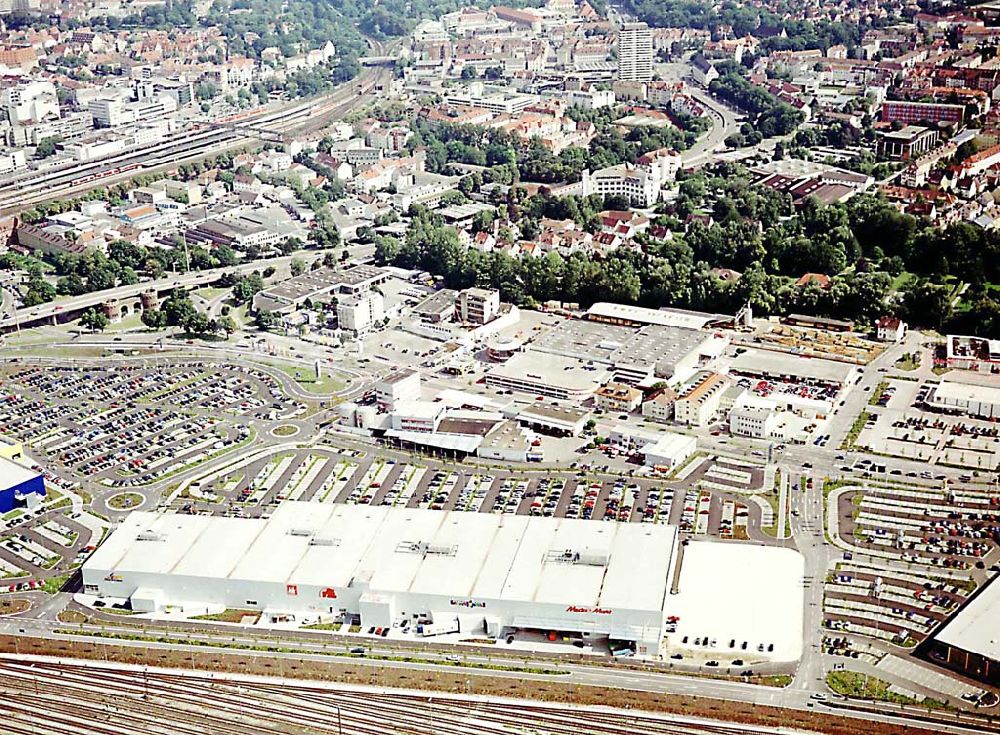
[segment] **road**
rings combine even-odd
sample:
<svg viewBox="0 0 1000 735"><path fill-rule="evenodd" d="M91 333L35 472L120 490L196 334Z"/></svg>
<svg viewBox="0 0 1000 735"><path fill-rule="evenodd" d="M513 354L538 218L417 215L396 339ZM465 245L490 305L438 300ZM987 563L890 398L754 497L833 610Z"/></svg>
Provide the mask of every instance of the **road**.
<svg viewBox="0 0 1000 735"><path fill-rule="evenodd" d="M294 662L334 663L348 661L355 666L370 667L376 680L380 669L394 669L459 674L465 678L483 677L589 686L659 694L709 698L762 706L773 706L802 711L825 709L838 703L817 702L808 691L792 687L781 689L732 681L716 680L645 671L636 671L607 666L533 660L525 663L528 669L516 669L517 661L475 654L461 655L461 667L457 668L451 652L422 650L414 651L415 660L404 660L399 648L367 647L365 657L348 656L349 644L303 644L273 631L264 638L243 633L232 637L229 630L215 634L180 632L175 637L189 641L200 640L211 646L161 640L171 634L156 633L158 640L113 639L115 646L191 653L212 651L214 655L225 654L228 644L231 652L246 656L245 646L273 646L283 648L282 652L252 651L256 660L268 658L279 672ZM71 629L99 633L108 627L88 624L70 625L50 620L19 619L0 622L0 633L18 638L42 636L51 640L94 642L94 637L64 632ZM832 711L836 714L891 724L910 723L910 715L895 707L879 712ZM961 733L978 731L953 722L936 723L938 732ZM514 671L484 668L497 665L514 666ZM537 673L542 666L552 667L557 673ZM93 663L76 662L80 666L94 667ZM15 658L24 659L23 655L15 652Z"/></svg>
<svg viewBox="0 0 1000 735"><path fill-rule="evenodd" d="M18 309L14 314L0 318L0 331L9 331L13 328L26 327L34 324L45 323L64 315L77 313L110 301L137 297L144 292L155 290L159 293L179 288L192 288L214 283L227 273L246 273L271 267L288 270L291 260L302 255L291 255L277 258L247 262L235 266L173 275L158 279L85 294L56 302L50 302L37 306Z"/></svg>
<svg viewBox="0 0 1000 735"><path fill-rule="evenodd" d="M689 149L681 153L681 160L685 167L698 167L711 161L717 149L724 146L725 139L739 129L740 122L739 117L735 112L710 96L706 91L690 82L691 65L684 62L656 64L657 71L667 82L688 81L686 92L704 106L712 127Z"/></svg>

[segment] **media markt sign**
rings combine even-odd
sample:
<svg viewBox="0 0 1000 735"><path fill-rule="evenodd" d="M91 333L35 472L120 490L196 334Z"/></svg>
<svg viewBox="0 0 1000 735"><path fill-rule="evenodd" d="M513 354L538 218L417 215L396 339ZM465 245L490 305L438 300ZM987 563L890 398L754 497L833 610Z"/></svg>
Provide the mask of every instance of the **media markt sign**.
<svg viewBox="0 0 1000 735"><path fill-rule="evenodd" d="M298 585L294 584L286 584L286 594L289 596L298 596Z"/></svg>
<svg viewBox="0 0 1000 735"><path fill-rule="evenodd" d="M585 614L612 615L612 610L598 607L586 607L571 605L566 608L566 612Z"/></svg>

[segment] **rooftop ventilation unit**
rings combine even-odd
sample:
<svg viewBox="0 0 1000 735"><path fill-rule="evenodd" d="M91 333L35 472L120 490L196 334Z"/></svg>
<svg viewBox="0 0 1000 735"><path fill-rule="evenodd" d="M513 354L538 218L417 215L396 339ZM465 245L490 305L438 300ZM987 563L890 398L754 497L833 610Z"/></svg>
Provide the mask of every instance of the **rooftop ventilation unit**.
<svg viewBox="0 0 1000 735"><path fill-rule="evenodd" d="M150 530L146 530L137 534L136 541L164 541L165 537L160 533Z"/></svg>
<svg viewBox="0 0 1000 735"><path fill-rule="evenodd" d="M425 550L425 555L431 555L454 556L457 550L457 547L437 544L427 544Z"/></svg>
<svg viewBox="0 0 1000 735"><path fill-rule="evenodd" d="M608 566L610 557L607 552L589 549L576 550L572 549L567 549L563 550L551 550L545 555L545 563L557 563L590 566Z"/></svg>
<svg viewBox="0 0 1000 735"><path fill-rule="evenodd" d="M312 529L298 528L290 528L287 532L289 536L306 537L310 537L314 535L314 531Z"/></svg>
<svg viewBox="0 0 1000 735"><path fill-rule="evenodd" d="M319 546L338 547L340 543L340 539L325 537L315 537L309 540L309 546Z"/></svg>
<svg viewBox="0 0 1000 735"><path fill-rule="evenodd" d="M418 541L402 541L396 546L396 553L403 553L414 554L424 556L432 555L441 556L455 556L457 553L457 546L451 546Z"/></svg>

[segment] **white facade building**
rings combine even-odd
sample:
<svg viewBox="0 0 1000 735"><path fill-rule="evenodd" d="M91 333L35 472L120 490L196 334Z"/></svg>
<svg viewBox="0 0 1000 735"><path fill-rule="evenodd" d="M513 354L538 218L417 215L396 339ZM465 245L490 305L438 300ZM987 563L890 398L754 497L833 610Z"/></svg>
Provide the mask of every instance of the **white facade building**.
<svg viewBox="0 0 1000 735"><path fill-rule="evenodd" d="M228 608L253 609L299 622L321 619L359 619L362 626L390 627L405 620L413 622L419 634L452 633L498 637L511 630L553 631L592 640L609 639L633 643L638 654L658 655L672 601L669 590L676 558L676 528L667 524L597 523L584 520L285 501L268 520L133 512L83 566L84 593L114 599L128 599L135 611L183 610L187 615Z"/></svg>
<svg viewBox="0 0 1000 735"><path fill-rule="evenodd" d="M418 372L411 370L402 370L387 376L375 385L376 402L381 410L386 411L393 409L398 402L405 401L415 401L420 399L421 391L421 378Z"/></svg>
<svg viewBox="0 0 1000 735"><path fill-rule="evenodd" d="M384 318L384 300L382 294L374 291L370 291L359 294L344 296L339 299L337 306L338 321L341 329L358 334L362 334L369 331L380 321Z"/></svg>
<svg viewBox="0 0 1000 735"><path fill-rule="evenodd" d="M445 406L441 403L431 401L413 400L396 401L392 411L391 420L392 427L395 431L429 433L436 431L443 417Z"/></svg>
<svg viewBox="0 0 1000 735"><path fill-rule="evenodd" d="M619 31L618 44L617 78L621 81L650 81L653 77L653 43L651 31L645 22L626 23Z"/></svg>
<svg viewBox="0 0 1000 735"><path fill-rule="evenodd" d="M22 124L36 123L51 118L59 118L60 114L58 99L54 84L47 81L23 80L14 85L4 88L0 100L11 124L17 125Z"/></svg>
<svg viewBox="0 0 1000 735"><path fill-rule="evenodd" d="M889 316L885 316L876 321L876 336L879 341L899 343L904 339L907 328L907 324L897 317Z"/></svg>
<svg viewBox="0 0 1000 735"><path fill-rule="evenodd" d="M497 289L468 288L458 293L456 300L456 310L462 322L481 325L490 322L499 314L500 306L500 295Z"/></svg>
<svg viewBox="0 0 1000 735"><path fill-rule="evenodd" d="M674 405L675 421L691 426L706 426L714 417L718 411L724 391L729 387L730 381L726 376L716 373L707 373L695 381L688 390L678 397Z"/></svg>
<svg viewBox="0 0 1000 735"><path fill-rule="evenodd" d="M781 438L778 434L781 425L780 418L773 405L766 401L755 400L751 397L743 396L733 407L729 415L729 425L730 433L734 435L765 439L774 438Z"/></svg>
<svg viewBox="0 0 1000 735"><path fill-rule="evenodd" d="M685 463L697 450L697 441L695 437L672 432L664 432L656 440L642 447L640 451L643 456L644 463L649 466L673 470Z"/></svg>
<svg viewBox="0 0 1000 735"><path fill-rule="evenodd" d="M23 150L14 150L4 154L0 154L0 174L7 174L26 167L26 160Z"/></svg>

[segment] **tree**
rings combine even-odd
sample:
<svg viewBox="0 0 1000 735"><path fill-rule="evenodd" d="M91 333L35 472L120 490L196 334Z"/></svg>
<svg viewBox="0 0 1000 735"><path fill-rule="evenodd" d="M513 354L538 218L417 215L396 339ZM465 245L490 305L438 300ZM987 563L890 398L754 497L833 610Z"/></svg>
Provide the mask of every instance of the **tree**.
<svg viewBox="0 0 1000 735"><path fill-rule="evenodd" d="M921 280L905 294L903 303L909 321L914 324L927 326L940 330L945 321L951 316L952 310L950 290L947 286L939 285L926 280Z"/></svg>
<svg viewBox="0 0 1000 735"><path fill-rule="evenodd" d="M174 291L162 305L165 326L177 326L185 328L192 317L197 312L187 293L182 291Z"/></svg>
<svg viewBox="0 0 1000 735"><path fill-rule="evenodd" d="M205 335L214 332L215 323L205 314L196 311L187 315L181 325L186 332L196 335Z"/></svg>
<svg viewBox="0 0 1000 735"><path fill-rule="evenodd" d="M306 268L305 262L301 259L297 258L293 258L290 263L290 272L292 277L298 276L305 272Z"/></svg>
<svg viewBox="0 0 1000 735"><path fill-rule="evenodd" d="M55 154L57 150L57 145L60 141L58 135L41 139L35 148L35 157L39 159L47 158Z"/></svg>
<svg viewBox="0 0 1000 735"><path fill-rule="evenodd" d="M227 338L237 331L238 326L232 316L227 315L221 317L218 321L219 330L220 329L226 334Z"/></svg>
<svg viewBox="0 0 1000 735"><path fill-rule="evenodd" d="M166 316L164 312L156 308L152 308L142 311L141 320L144 325L151 329L162 329L166 324Z"/></svg>
<svg viewBox="0 0 1000 735"><path fill-rule="evenodd" d="M296 237L290 237L277 244L278 251L285 255L289 255L297 250L301 249L303 245L302 241Z"/></svg>
<svg viewBox="0 0 1000 735"><path fill-rule="evenodd" d="M255 319L256 326L262 330L268 330L277 325L280 321L280 316L274 312L263 310L257 312Z"/></svg>
<svg viewBox="0 0 1000 735"><path fill-rule="evenodd" d="M29 280L28 289L23 299L24 306L36 306L53 300L56 296L56 289L52 285L45 281L39 276L34 276Z"/></svg>
<svg viewBox="0 0 1000 735"><path fill-rule="evenodd" d="M101 311L91 308L84 312L80 319L80 326L91 331L103 331L109 324L109 318Z"/></svg>
<svg viewBox="0 0 1000 735"><path fill-rule="evenodd" d="M264 286L263 280L260 275L254 273L238 277L232 288L233 300L240 304L247 303L251 301L255 294L263 290Z"/></svg>

